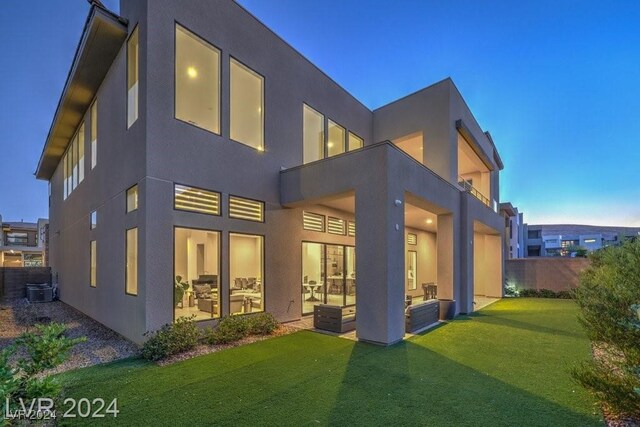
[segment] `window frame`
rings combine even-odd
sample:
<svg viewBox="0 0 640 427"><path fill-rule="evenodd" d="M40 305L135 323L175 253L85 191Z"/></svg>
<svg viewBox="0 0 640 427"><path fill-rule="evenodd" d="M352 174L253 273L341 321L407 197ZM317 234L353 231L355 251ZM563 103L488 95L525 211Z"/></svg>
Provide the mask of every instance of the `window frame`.
<svg viewBox="0 0 640 427"><path fill-rule="evenodd" d="M89 250L90 254L89 261L89 288L97 288L97 241L98 240L94 239L89 241ZM94 266L94 258L95 260L95 269ZM95 280L93 279L95 275Z"/></svg>
<svg viewBox="0 0 640 427"><path fill-rule="evenodd" d="M139 71L140 65L140 46L139 23L137 23L127 38L125 48L126 46L126 67L125 71L126 75L125 82L126 105L125 103L126 117L126 129L128 130L137 122L139 117L140 81L140 75ZM138 87L135 119L129 124L129 50L129 43L135 34L137 36L136 57L136 80Z"/></svg>
<svg viewBox="0 0 640 427"><path fill-rule="evenodd" d="M173 113L173 118L180 122L201 130L215 135L222 136L222 95L223 50L217 46L201 36L196 32L191 30L191 28L182 24L179 20L174 20L173 43ZM176 71L177 63L176 59L177 53L177 39L176 35L178 26L180 27L188 33L214 49L218 54L219 61L218 66L218 76L217 80L218 92L218 132L208 129L177 117L177 75Z"/></svg>
<svg viewBox="0 0 640 427"><path fill-rule="evenodd" d="M184 229L218 233L218 277L220 289L219 290L219 317L212 317L208 319L195 319L196 322L202 322L215 320L219 320L224 316L223 311L223 303L224 299L222 295L223 283L222 261L223 263L222 243L224 232L220 230L188 226L174 225L173 228L173 234L172 238L173 242L173 266L172 268L174 283L176 275L176 252L175 248L176 242L176 229ZM174 290L173 287L170 288L171 302L170 306L172 313L173 324L176 322L174 300ZM230 259L229 261L229 268L230 266Z"/></svg>
<svg viewBox="0 0 640 427"><path fill-rule="evenodd" d="M348 152L348 132L347 128L336 121L327 116L326 117L326 121L325 144L325 153L324 160L329 158L338 156ZM328 144L329 144L329 135L330 131L329 131L331 124L335 125L336 127L341 128L343 132L343 136L342 145L343 151L337 154L329 155L330 148Z"/></svg>
<svg viewBox="0 0 640 427"><path fill-rule="evenodd" d="M302 104L303 105L302 114L301 138L303 146L302 155L302 165L312 163L327 158L327 148L328 134L327 117L322 113L308 103L303 101ZM321 122L322 126L322 134L321 154L320 158L305 163L305 143L304 139L305 129L305 124L304 115L305 107L317 114L322 118Z"/></svg>
<svg viewBox="0 0 640 427"><path fill-rule="evenodd" d="M234 142L242 144L259 152L266 152L266 125L265 127L266 119L266 111L265 107L266 101L266 77L262 74L256 71L234 56L229 54L229 89L228 93L229 97L228 101L229 113L229 139ZM261 112L261 126L262 136L261 147L257 148L242 141L232 138L231 134L232 130L231 119L232 100L231 87L231 80L232 76L231 65L234 62L242 68L243 68L251 74L253 74L261 78L262 83Z"/></svg>
<svg viewBox="0 0 640 427"><path fill-rule="evenodd" d="M186 212L194 214L199 214L211 216L221 217L223 210L222 203L223 201L222 192L207 189L195 186L185 184L177 182L173 182L173 208L175 211ZM191 189L202 190L207 192L214 193L218 195L218 213L209 213L183 209L176 207L176 198L175 191L176 185L187 187Z"/></svg>
<svg viewBox="0 0 640 427"><path fill-rule="evenodd" d="M347 148L346 152L348 152L363 148L364 148L364 139L354 132L350 131L352 130L347 130ZM352 148L351 145L351 139L352 135L355 139L357 139L361 142L361 146L356 148Z"/></svg>
<svg viewBox="0 0 640 427"><path fill-rule="evenodd" d="M125 190L125 212L126 214L137 211L139 207L139 188L138 183L136 183ZM130 191L135 188L135 208L130 210L129 207L129 191Z"/></svg>
<svg viewBox="0 0 640 427"><path fill-rule="evenodd" d="M345 236L348 234L347 227L347 222L348 221L343 218L338 217L329 215L327 215L327 225L326 229L328 234L336 235L341 236ZM342 222L342 229L343 229L342 233L338 233L330 231L329 223L331 219L337 220Z"/></svg>
<svg viewBox="0 0 640 427"><path fill-rule="evenodd" d="M265 201L247 197L244 197L229 193L227 200L227 214L228 218L236 220L247 221L257 223L266 223L266 205ZM261 221L252 220L244 218L240 218L232 216L230 211L231 207L231 198L243 199L246 200L260 203L262 207L261 215L262 219Z"/></svg>
<svg viewBox="0 0 640 427"><path fill-rule="evenodd" d="M228 246L227 255L227 265L229 276L227 286L227 297L228 309L227 314L230 316L240 316L251 315L257 313L267 312L266 303L266 246L266 235L261 233L255 233L235 231L227 231ZM230 311L231 283L231 235L237 235L253 237L262 237L261 271L262 277L261 276L262 296L262 310L256 312L232 314Z"/></svg>
<svg viewBox="0 0 640 427"><path fill-rule="evenodd" d="M139 228L136 226L125 229L125 264L124 262L125 270L124 285L125 295L134 296L138 297L139 289L139 248L140 244L139 237ZM128 279L129 272L128 257L129 243L128 239L129 231L131 231L136 229L136 280L135 293L129 292Z"/></svg>

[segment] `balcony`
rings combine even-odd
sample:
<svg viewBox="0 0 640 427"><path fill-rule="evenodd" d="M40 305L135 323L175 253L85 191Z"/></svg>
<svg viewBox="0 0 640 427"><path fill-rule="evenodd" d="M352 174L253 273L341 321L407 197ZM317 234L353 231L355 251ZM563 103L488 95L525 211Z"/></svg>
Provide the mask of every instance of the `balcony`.
<svg viewBox="0 0 640 427"><path fill-rule="evenodd" d="M469 181L459 176L458 179L458 185L462 190L470 193L488 207L496 212L497 212L497 202L494 200L493 202L472 185Z"/></svg>

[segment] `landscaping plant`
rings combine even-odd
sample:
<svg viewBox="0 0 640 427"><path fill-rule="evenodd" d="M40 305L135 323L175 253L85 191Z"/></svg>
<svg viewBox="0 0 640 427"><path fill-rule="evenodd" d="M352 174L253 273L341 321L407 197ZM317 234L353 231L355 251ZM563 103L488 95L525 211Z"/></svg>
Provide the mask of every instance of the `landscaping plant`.
<svg viewBox="0 0 640 427"><path fill-rule="evenodd" d="M70 349L77 344L86 340L85 336L73 339L64 336L67 327L63 324L51 323L46 325L39 324L35 326L33 331L26 332L19 336L13 344L0 351L0 394L2 413L6 413L7 409L14 411L20 406L20 399L25 402L40 398L49 398L55 400L59 397L62 386L55 378L43 374L47 369L51 369L61 364L67 357ZM26 354L26 356L19 356L16 363L12 365L11 360L17 354Z"/></svg>
<svg viewBox="0 0 640 427"><path fill-rule="evenodd" d="M581 276L580 285L574 292L574 297L581 310L579 318L596 350L594 360L583 363L572 370L573 377L596 396L609 413L640 419L640 314L638 310L640 306L640 239L634 242L628 241L619 246L606 248L590 255L591 265Z"/></svg>
<svg viewBox="0 0 640 427"><path fill-rule="evenodd" d="M162 359L171 355L190 350L196 347L201 336L195 321L195 315L188 317L181 317L177 319L175 323L162 326L158 331L144 333L149 337L142 347L142 355L145 359L154 361Z"/></svg>

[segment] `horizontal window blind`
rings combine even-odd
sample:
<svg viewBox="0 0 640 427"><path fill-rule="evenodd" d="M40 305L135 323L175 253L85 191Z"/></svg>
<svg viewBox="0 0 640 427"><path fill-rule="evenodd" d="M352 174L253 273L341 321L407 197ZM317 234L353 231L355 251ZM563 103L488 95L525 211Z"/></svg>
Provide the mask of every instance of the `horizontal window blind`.
<svg viewBox="0 0 640 427"><path fill-rule="evenodd" d="M246 199L234 196L229 196L229 217L232 218L261 222L264 220L264 203L260 201Z"/></svg>
<svg viewBox="0 0 640 427"><path fill-rule="evenodd" d="M313 213L309 212L303 212L303 229L312 231L325 232L325 216L323 215Z"/></svg>
<svg viewBox="0 0 640 427"><path fill-rule="evenodd" d="M175 184L174 193L174 207L177 209L195 212L213 215L220 215L220 193L210 191L193 187L183 186L185 185Z"/></svg>

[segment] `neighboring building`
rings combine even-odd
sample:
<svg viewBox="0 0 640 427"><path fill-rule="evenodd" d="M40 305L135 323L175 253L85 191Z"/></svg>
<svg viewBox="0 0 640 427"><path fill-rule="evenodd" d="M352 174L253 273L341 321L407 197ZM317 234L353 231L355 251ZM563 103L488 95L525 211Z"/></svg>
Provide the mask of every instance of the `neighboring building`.
<svg viewBox="0 0 640 427"><path fill-rule="evenodd" d="M524 224L526 257L574 256L578 248L585 249L589 252L608 246L615 245L629 238L636 238L640 233L640 228L628 227L559 224L551 225L532 225Z"/></svg>
<svg viewBox="0 0 640 427"><path fill-rule="evenodd" d="M0 215L0 222L2 229L0 233L0 266L5 267L37 267L47 265L47 255L46 251L48 238L48 220L44 219L39 219L37 223L23 222L3 222Z"/></svg>
<svg viewBox="0 0 640 427"><path fill-rule="evenodd" d="M357 308L357 337L386 345L403 339L405 295L422 296L422 284L437 283L439 297L457 300L457 312L471 313L476 295L502 297L504 219L497 213L500 169L504 168L490 135L482 130L450 78L371 111L234 1L121 1L120 17L93 3L35 175L51 184L51 263L62 300L138 343L145 332L192 314L206 326L222 315L269 311L282 321L298 320L320 302Z"/></svg>
<svg viewBox="0 0 640 427"><path fill-rule="evenodd" d="M525 254L523 213L520 213L511 203L507 202L499 204L500 213L505 220L504 247L505 259L509 259L524 258Z"/></svg>

